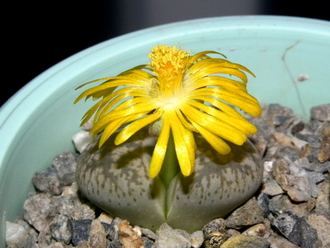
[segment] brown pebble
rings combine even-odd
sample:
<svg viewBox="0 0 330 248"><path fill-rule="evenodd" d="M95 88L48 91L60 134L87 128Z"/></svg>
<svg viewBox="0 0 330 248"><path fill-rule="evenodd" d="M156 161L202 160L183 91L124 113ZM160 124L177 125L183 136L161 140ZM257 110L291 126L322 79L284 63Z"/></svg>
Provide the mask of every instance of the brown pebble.
<svg viewBox="0 0 330 248"><path fill-rule="evenodd" d="M322 125L322 130L320 138L321 144L320 142L320 147L318 155L318 158L319 162L323 163L330 159L330 122L324 122Z"/></svg>
<svg viewBox="0 0 330 248"><path fill-rule="evenodd" d="M119 224L119 240L123 247L126 248L142 248L144 247L143 242L141 236L136 233L130 225L128 221L126 219Z"/></svg>

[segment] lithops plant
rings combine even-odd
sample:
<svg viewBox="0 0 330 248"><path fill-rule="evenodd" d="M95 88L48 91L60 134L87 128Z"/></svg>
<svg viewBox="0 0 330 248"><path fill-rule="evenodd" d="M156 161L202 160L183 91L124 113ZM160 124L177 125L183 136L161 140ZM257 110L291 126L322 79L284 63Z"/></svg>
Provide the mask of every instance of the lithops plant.
<svg viewBox="0 0 330 248"><path fill-rule="evenodd" d="M133 224L155 229L165 222L176 228L192 231L200 228L213 218L222 217L251 197L260 185L262 178L262 165L257 151L247 139L247 135L256 133L257 129L244 118L231 104L251 115L256 117L261 114L261 109L257 100L248 93L246 88L247 80L246 72L253 74L245 67L222 58L213 58L208 55L225 56L213 51L205 51L193 55L180 48L156 45L149 54L150 62L146 65L140 65L113 77L99 79L91 82L103 81L103 83L85 91L77 98L76 102L84 98L101 99L84 115L82 125L94 116L93 126L90 132L97 138L83 152L78 164L76 178L81 191L93 202L101 208L116 216L127 219ZM119 85L124 87L114 91Z"/></svg>

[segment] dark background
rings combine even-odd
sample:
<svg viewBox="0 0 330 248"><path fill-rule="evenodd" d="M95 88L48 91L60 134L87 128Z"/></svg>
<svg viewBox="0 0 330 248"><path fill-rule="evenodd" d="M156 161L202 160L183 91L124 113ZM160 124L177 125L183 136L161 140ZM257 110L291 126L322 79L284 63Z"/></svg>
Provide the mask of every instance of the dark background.
<svg viewBox="0 0 330 248"><path fill-rule="evenodd" d="M2 25L4 31L2 35L4 60L2 68L0 106L17 91L40 73L64 59L82 50L105 40L130 32L152 26L173 22L198 18L219 16L238 15L280 15L306 17L326 20L330 19L329 5L327 1L259 0L135 0L96 0L82 1L60 0L56 1L13 1L9 4L2 4Z"/></svg>

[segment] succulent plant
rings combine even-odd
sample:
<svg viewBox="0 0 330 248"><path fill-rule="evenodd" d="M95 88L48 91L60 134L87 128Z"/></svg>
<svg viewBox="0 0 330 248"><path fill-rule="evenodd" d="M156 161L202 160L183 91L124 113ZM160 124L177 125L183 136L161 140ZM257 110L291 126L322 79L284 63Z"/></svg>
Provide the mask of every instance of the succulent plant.
<svg viewBox="0 0 330 248"><path fill-rule="evenodd" d="M130 220L132 223L155 229L164 221L175 227L193 231L213 218L223 216L249 198L259 187L262 177L262 167L258 152L247 139L247 135L256 133L257 129L242 116L232 105L255 117L261 115L261 109L257 100L248 93L246 88L247 80L246 72L255 75L245 67L222 58L213 58L208 55L225 56L213 51L205 51L193 55L180 48L158 45L151 50L149 63L132 68L114 77L98 79L88 83L103 81L103 83L86 90L77 98L76 103L84 98L100 99L83 117L82 125L94 116L93 126L90 132L97 138L83 153L79 162L76 177L80 189L92 202L112 214Z"/></svg>

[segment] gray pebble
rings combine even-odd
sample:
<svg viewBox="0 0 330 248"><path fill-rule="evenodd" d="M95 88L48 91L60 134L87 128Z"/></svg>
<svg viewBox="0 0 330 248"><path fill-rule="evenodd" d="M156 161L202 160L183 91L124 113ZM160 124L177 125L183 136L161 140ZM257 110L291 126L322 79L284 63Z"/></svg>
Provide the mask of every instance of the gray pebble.
<svg viewBox="0 0 330 248"><path fill-rule="evenodd" d="M88 241L90 235L89 235L92 222L92 220L87 219L85 220L70 220L70 222L72 233L72 244L75 246L77 246L85 241Z"/></svg>
<svg viewBox="0 0 330 248"><path fill-rule="evenodd" d="M42 192L47 192L52 194L57 195L61 194L62 190L62 187L61 182L58 176L57 171L55 168L49 168L44 171L35 173L32 179L32 182L36 188L38 190Z"/></svg>
<svg viewBox="0 0 330 248"><path fill-rule="evenodd" d="M67 151L54 158L53 163L52 163L55 169L57 170L58 176L63 184L64 185L69 185L75 182L75 174L77 163L76 158L77 160L77 156L70 151Z"/></svg>
<svg viewBox="0 0 330 248"><path fill-rule="evenodd" d="M320 243L320 241L318 241L317 231L310 225L306 219L306 217L300 217L302 218L298 218L292 230L287 236L288 239L293 243L304 248L305 248L322 247L320 246L314 246L317 242Z"/></svg>
<svg viewBox="0 0 330 248"><path fill-rule="evenodd" d="M264 218L265 209L264 209L260 206L254 196L251 199L242 206L235 210L226 220L226 226L229 228L233 228L238 229L245 226L250 226L259 223L263 222Z"/></svg>
<svg viewBox="0 0 330 248"><path fill-rule="evenodd" d="M288 238L290 234L293 230L295 226L298 219L299 218L290 211L287 212L283 213L282 213L276 216L273 216L271 213L268 217L268 218L273 226L275 226L284 236Z"/></svg>
<svg viewBox="0 0 330 248"><path fill-rule="evenodd" d="M155 240L154 248L169 248L167 247L176 248L191 248L191 244L187 238L185 237L179 232L169 226L169 225L165 223L163 224L162 224L157 232L158 237L156 241Z"/></svg>
<svg viewBox="0 0 330 248"><path fill-rule="evenodd" d="M46 193L41 193L32 196L28 198L25 202L23 207L24 211L24 219L30 224L38 231L43 231L47 233L50 233L49 225L54 217L58 213L58 209L60 204L59 198L50 195Z"/></svg>
<svg viewBox="0 0 330 248"><path fill-rule="evenodd" d="M311 118L315 120L326 121L330 121L330 104L323 104L325 105L321 105L313 107L312 107L310 112L311 114Z"/></svg>
<svg viewBox="0 0 330 248"><path fill-rule="evenodd" d="M153 241L146 237L142 237L142 241L143 241L144 248L152 248L154 245L154 241Z"/></svg>
<svg viewBox="0 0 330 248"><path fill-rule="evenodd" d="M273 174L276 180L281 186L283 190L287 191L287 193L291 199L297 202L306 201L313 197L317 197L318 193L317 186L316 188L316 183L308 172L300 168L289 160L287 159L278 159L274 164L274 169Z"/></svg>
<svg viewBox="0 0 330 248"><path fill-rule="evenodd" d="M69 244L70 240L71 242L72 232L72 225L70 225L69 219L67 216L58 214L59 215L56 215L50 224L50 227L51 235L56 241L60 242L64 242L65 244Z"/></svg>

